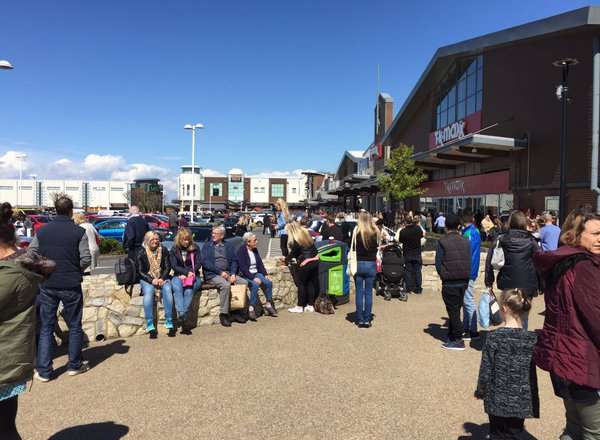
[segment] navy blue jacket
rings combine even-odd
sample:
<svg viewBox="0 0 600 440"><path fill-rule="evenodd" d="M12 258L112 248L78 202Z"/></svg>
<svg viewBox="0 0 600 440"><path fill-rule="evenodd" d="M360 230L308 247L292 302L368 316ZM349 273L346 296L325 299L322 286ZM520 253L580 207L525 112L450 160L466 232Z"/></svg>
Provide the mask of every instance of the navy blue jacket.
<svg viewBox="0 0 600 440"><path fill-rule="evenodd" d="M142 246L143 241L145 233L149 231L149 227L145 219L140 215L134 215L128 219L124 234L123 243L125 250L131 251Z"/></svg>
<svg viewBox="0 0 600 440"><path fill-rule="evenodd" d="M203 268L205 280L209 280L221 274L215 267L215 246L213 241L209 241L202 247L201 254L201 263ZM238 263L234 245L224 241L226 257L228 261L228 268L227 272L231 275L237 274L238 270Z"/></svg>
<svg viewBox="0 0 600 440"><path fill-rule="evenodd" d="M248 247L245 245L241 245L238 251L237 257L239 268L239 270L243 277L250 280L254 279L254 275L250 273L250 257L248 253ZM268 274L257 249L255 248L253 251L256 261L256 267L258 272L266 276Z"/></svg>

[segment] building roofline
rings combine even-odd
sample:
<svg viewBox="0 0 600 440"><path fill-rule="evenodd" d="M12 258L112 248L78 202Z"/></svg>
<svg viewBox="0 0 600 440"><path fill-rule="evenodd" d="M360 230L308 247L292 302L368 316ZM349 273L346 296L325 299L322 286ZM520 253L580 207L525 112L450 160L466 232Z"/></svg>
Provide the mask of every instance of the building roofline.
<svg viewBox="0 0 600 440"><path fill-rule="evenodd" d="M425 82L427 78L439 60L443 58L469 53L475 53L484 49L511 43L518 41L590 25L600 25L600 6L588 6L553 16L509 28L438 48L398 112L389 128L384 134L381 143L385 144L394 128L412 102L417 92Z"/></svg>

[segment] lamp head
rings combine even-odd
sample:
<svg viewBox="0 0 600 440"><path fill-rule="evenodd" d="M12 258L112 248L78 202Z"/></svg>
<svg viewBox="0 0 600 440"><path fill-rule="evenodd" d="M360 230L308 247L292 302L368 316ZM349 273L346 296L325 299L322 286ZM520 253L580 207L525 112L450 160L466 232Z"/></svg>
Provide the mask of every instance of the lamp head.
<svg viewBox="0 0 600 440"><path fill-rule="evenodd" d="M13 67L11 63L9 61L5 60L0 60L0 69L9 70L13 69Z"/></svg>
<svg viewBox="0 0 600 440"><path fill-rule="evenodd" d="M567 66L571 66L576 65L580 62L576 59L572 58L563 58L565 59L560 59L553 62L553 66L561 68Z"/></svg>

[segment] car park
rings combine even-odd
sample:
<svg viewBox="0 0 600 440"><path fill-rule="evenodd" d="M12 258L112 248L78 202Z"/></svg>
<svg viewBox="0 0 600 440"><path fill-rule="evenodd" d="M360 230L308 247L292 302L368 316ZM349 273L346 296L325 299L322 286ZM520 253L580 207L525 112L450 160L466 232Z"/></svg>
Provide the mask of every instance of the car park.
<svg viewBox="0 0 600 440"><path fill-rule="evenodd" d="M104 239L113 239L122 242L125 230L127 223L127 219L123 218L109 218L111 219L106 219L96 222L94 225L98 232L100 236Z"/></svg>

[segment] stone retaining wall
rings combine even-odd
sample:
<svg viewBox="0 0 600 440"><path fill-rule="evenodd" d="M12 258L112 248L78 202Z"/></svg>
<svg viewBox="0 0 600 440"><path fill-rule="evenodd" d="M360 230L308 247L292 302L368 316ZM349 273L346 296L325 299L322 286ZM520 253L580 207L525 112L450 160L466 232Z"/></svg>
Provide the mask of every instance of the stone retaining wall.
<svg viewBox="0 0 600 440"><path fill-rule="evenodd" d="M143 298L140 294L140 285L135 286L131 297L127 294L122 286L117 285L114 274L85 276L82 286L84 298L83 321L83 330L89 340L99 340L145 334L145 322L143 310ZM264 262L273 278L273 301L278 310L295 305L297 298L297 291L288 267L277 267L271 262ZM196 295L188 319L197 325L210 325L218 323L219 305L218 293L216 289L203 289L200 295ZM165 333L163 325L164 311L160 301L157 305L158 327L158 332ZM58 323L62 330L66 330L65 322L61 318Z"/></svg>

